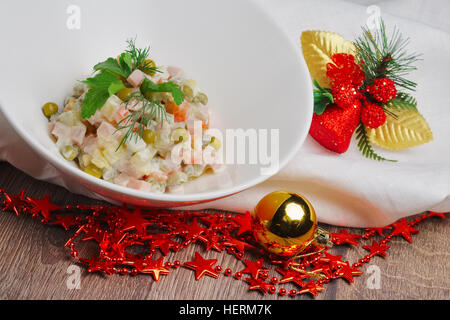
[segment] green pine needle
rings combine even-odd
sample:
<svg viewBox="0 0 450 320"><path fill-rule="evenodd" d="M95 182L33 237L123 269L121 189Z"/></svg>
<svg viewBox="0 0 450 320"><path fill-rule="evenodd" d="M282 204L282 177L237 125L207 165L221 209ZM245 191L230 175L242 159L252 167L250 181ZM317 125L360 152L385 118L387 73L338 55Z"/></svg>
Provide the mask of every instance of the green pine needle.
<svg viewBox="0 0 450 320"><path fill-rule="evenodd" d="M378 161L384 161L397 162L397 160L390 160L378 155L373 149L366 132L365 126L364 126L361 122L356 130L356 138L358 141L358 148L361 152L366 158L371 159Z"/></svg>
<svg viewBox="0 0 450 320"><path fill-rule="evenodd" d="M408 94L403 92L399 92L396 98L385 104L385 107L392 109L399 110L416 110L417 108L417 102L414 97L413 97Z"/></svg>
<svg viewBox="0 0 450 320"><path fill-rule="evenodd" d="M381 18L380 25L380 29L373 33L366 27L362 27L363 33L354 43L356 47L356 57L358 62L363 66L366 77L365 85L370 85L376 79L385 77L393 80L398 88L402 88L413 91L418 84L403 77L412 71L417 69L413 64L419 60L420 55L415 53L410 54L406 52L406 48L409 43L409 39L403 37L396 27L388 38L384 22Z"/></svg>

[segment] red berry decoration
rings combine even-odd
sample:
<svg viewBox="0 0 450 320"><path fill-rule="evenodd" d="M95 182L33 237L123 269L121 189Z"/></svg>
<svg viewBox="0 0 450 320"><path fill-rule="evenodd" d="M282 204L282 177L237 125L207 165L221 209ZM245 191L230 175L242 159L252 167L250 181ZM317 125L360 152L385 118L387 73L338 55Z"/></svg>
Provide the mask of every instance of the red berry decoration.
<svg viewBox="0 0 450 320"><path fill-rule="evenodd" d="M393 80L386 78L382 78L380 79L376 79L373 84L367 87L367 92L371 94L377 101L384 103L386 103L390 101L395 98L397 94L397 90L395 86L395 82Z"/></svg>
<svg viewBox="0 0 450 320"><path fill-rule="evenodd" d="M354 105L356 100L362 96L353 85L349 84L341 84L332 87L332 94L334 101L335 104L340 107L345 109Z"/></svg>
<svg viewBox="0 0 450 320"><path fill-rule="evenodd" d="M327 75L330 79L333 86L344 84L350 84L354 87L359 88L362 84L365 79L365 75L358 64L355 63L353 55L344 53L339 53L331 56L333 63L327 63Z"/></svg>
<svg viewBox="0 0 450 320"><path fill-rule="evenodd" d="M379 127L384 124L386 120L386 116L382 107L376 104L368 102L366 102L364 107L361 113L361 120L365 126L369 127L370 128L375 129Z"/></svg>

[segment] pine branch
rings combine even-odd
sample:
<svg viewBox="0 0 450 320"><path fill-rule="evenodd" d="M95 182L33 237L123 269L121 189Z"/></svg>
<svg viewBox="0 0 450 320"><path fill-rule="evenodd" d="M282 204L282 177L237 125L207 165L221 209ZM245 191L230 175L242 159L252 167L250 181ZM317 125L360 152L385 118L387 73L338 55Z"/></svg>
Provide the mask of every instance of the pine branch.
<svg viewBox="0 0 450 320"><path fill-rule="evenodd" d="M403 77L410 72L417 69L413 64L419 60L419 55L415 53L409 55L406 51L406 48L409 43L409 39L403 37L396 27L388 38L384 22L381 18L380 25L380 29L373 33L366 27L362 27L363 33L354 43L356 47L356 57L359 64L363 66L366 77L365 86L369 85L376 79L386 77L394 81L397 87L401 87L407 90L413 91L418 84Z"/></svg>
<svg viewBox="0 0 450 320"><path fill-rule="evenodd" d="M408 94L403 92L399 92L396 98L385 104L385 107L396 110L416 110L417 108L417 102L414 97L413 97Z"/></svg>
<svg viewBox="0 0 450 320"><path fill-rule="evenodd" d="M397 162L397 160L390 160L378 155L373 149L369 140L365 127L361 122L356 130L356 138L358 141L358 148L361 152L366 158L371 159L378 161L384 161Z"/></svg>

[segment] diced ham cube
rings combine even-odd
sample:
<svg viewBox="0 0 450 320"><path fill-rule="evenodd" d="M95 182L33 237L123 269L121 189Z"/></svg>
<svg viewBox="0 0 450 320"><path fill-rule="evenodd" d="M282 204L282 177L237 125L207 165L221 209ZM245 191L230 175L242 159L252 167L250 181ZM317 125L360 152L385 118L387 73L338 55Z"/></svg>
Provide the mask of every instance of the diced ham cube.
<svg viewBox="0 0 450 320"><path fill-rule="evenodd" d="M157 181L159 182L163 182L167 180L168 178L167 174L166 174L159 170L155 171L150 174L149 173L149 177L153 178Z"/></svg>
<svg viewBox="0 0 450 320"><path fill-rule="evenodd" d="M71 138L71 127L68 126L59 121L57 122L56 122L51 132L52 134L60 139L65 139L67 140Z"/></svg>
<svg viewBox="0 0 450 320"><path fill-rule="evenodd" d="M134 87L139 87L142 83L145 78L145 73L144 73L140 70L136 69L138 70L133 71L129 77L127 79L128 83L132 85Z"/></svg>
<svg viewBox="0 0 450 320"><path fill-rule="evenodd" d="M152 188L152 185L146 181L134 179L132 179L128 182L127 186L134 189L147 192L150 192Z"/></svg>
<svg viewBox="0 0 450 320"><path fill-rule="evenodd" d="M123 186L127 186L130 181L132 178L126 174L122 173L120 174L114 178L114 183Z"/></svg>
<svg viewBox="0 0 450 320"><path fill-rule="evenodd" d="M116 131L115 127L113 126L109 123L105 121L103 121L100 125L97 130L97 136L101 139L107 140L111 140L112 139L114 134Z"/></svg>
<svg viewBox="0 0 450 320"><path fill-rule="evenodd" d="M168 66L167 70L171 78L182 77L184 73L182 69L178 67L172 66Z"/></svg>
<svg viewBox="0 0 450 320"><path fill-rule="evenodd" d="M85 138L82 148L85 153L89 154L93 154L93 153L98 147L98 142L97 137L93 136L94 135L90 135Z"/></svg>
<svg viewBox="0 0 450 320"><path fill-rule="evenodd" d="M81 124L71 128L71 137L73 142L78 145L82 145L83 142L85 137L86 131L86 126L85 126Z"/></svg>

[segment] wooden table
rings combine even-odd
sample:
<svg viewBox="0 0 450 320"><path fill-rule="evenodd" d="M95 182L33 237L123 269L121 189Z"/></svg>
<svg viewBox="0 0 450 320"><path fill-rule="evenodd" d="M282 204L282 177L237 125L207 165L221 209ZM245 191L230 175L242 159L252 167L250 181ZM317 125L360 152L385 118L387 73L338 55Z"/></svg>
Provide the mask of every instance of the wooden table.
<svg viewBox="0 0 450 320"><path fill-rule="evenodd" d="M62 228L45 225L27 215L17 217L11 213L0 213L0 299L238 299L290 299L276 294L263 296L259 292L249 291L246 283L222 275L218 280L204 276L200 281L196 281L192 271L184 268L173 270L172 274L162 277L159 282L154 282L150 275L127 276L114 275L109 277L96 273L88 273L85 267L76 265L63 245L71 235ZM367 282L371 274L366 273L356 278L352 285L341 279L333 280L316 299L450 299L450 219L431 218L418 226L420 233L414 236L412 245L399 237L395 237L388 252L388 260L376 256L369 265L376 265L381 275L380 289L368 289ZM0 163L0 187L11 193L15 194L24 188L29 196L39 198L49 192L54 203L62 205L80 203L89 204L96 204L100 202L72 194L63 188L33 179L5 163ZM201 247L196 245L168 256L168 260L189 261L193 256L194 250L199 250L207 258L217 258L220 265L236 271L243 269L243 263L226 254L221 254L214 251L203 252ZM365 255L367 251L359 247L338 246L332 249L332 254L342 254L343 258L352 262ZM80 267L81 277L80 289L69 289L66 284L72 271L71 266ZM332 232L339 232L340 228L323 225L324 228ZM311 299L309 295L301 295L295 299ZM360 229L348 229L349 232L362 233ZM292 285L285 285L287 289L296 288ZM270 275L280 277L274 270Z"/></svg>

